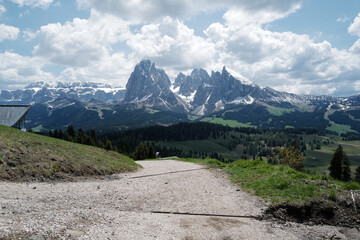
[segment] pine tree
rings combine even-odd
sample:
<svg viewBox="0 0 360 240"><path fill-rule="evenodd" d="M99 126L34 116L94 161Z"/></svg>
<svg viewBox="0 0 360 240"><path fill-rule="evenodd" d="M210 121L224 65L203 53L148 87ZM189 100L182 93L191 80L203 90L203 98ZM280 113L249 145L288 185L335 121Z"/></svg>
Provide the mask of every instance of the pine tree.
<svg viewBox="0 0 360 240"><path fill-rule="evenodd" d="M336 179L341 180L342 178L342 163L343 153L343 149L341 145L339 145L334 154L330 163L330 167L329 168L330 172L330 176Z"/></svg>
<svg viewBox="0 0 360 240"><path fill-rule="evenodd" d="M63 139L64 138L62 130L60 128L59 133L59 139Z"/></svg>
<svg viewBox="0 0 360 240"><path fill-rule="evenodd" d="M107 138L105 145L105 149L108 150L113 150L112 144L110 140L108 139Z"/></svg>
<svg viewBox="0 0 360 240"><path fill-rule="evenodd" d="M94 129L93 128L90 132L90 136L92 144L92 145L96 145L96 133Z"/></svg>
<svg viewBox="0 0 360 240"><path fill-rule="evenodd" d="M156 158L156 153L154 148L152 144L150 144L150 146L148 150L148 154L147 158L152 159Z"/></svg>
<svg viewBox="0 0 360 240"><path fill-rule="evenodd" d="M360 166L356 168L355 177L355 181L359 183L360 183Z"/></svg>
<svg viewBox="0 0 360 240"><path fill-rule="evenodd" d="M84 142L83 143L87 145L94 145L94 143L92 141L91 137L87 134L85 134L84 138Z"/></svg>
<svg viewBox="0 0 360 240"><path fill-rule="evenodd" d="M60 137L59 136L58 130L56 128L53 133L53 137L56 138Z"/></svg>
<svg viewBox="0 0 360 240"><path fill-rule="evenodd" d="M105 143L101 140L97 141L97 142L96 146L100 148L105 148Z"/></svg>
<svg viewBox="0 0 360 240"><path fill-rule="evenodd" d="M77 138L77 142L82 144L83 142L84 144L84 134L82 128L79 128L78 131Z"/></svg>
<svg viewBox="0 0 360 240"><path fill-rule="evenodd" d="M67 135L68 141L74 141L75 137L75 131L72 125L69 125L67 128L66 133L67 131Z"/></svg>
<svg viewBox="0 0 360 240"><path fill-rule="evenodd" d="M347 182L351 180L351 171L350 166L351 164L348 157L347 156L345 152L344 151L343 159L342 180Z"/></svg>
<svg viewBox="0 0 360 240"><path fill-rule="evenodd" d="M330 176L336 179L346 181L350 181L351 179L350 161L349 160L341 145L339 145L334 154L331 161L329 169L330 171Z"/></svg>
<svg viewBox="0 0 360 240"><path fill-rule="evenodd" d="M141 142L135 149L135 151L132 155L132 157L136 160L143 160L147 158L148 156L148 152L149 152L147 147L145 143Z"/></svg>

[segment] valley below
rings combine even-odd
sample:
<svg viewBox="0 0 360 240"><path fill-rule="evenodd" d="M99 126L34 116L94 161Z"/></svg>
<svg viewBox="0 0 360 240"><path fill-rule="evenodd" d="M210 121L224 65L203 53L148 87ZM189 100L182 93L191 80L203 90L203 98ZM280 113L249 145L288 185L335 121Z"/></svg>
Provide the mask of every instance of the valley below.
<svg viewBox="0 0 360 240"><path fill-rule="evenodd" d="M188 239L339 239L357 239L359 231L355 228L348 228L323 225L315 225L311 226L290 222L277 222L273 220L263 220L262 216L269 205L259 198L250 195L231 183L226 175L219 169L206 169L206 166L193 163L169 160L159 161L139 161L143 168L134 173L124 173L107 177L90 178L71 182L54 182L42 183L36 182L18 183L0 182L0 239Z"/></svg>

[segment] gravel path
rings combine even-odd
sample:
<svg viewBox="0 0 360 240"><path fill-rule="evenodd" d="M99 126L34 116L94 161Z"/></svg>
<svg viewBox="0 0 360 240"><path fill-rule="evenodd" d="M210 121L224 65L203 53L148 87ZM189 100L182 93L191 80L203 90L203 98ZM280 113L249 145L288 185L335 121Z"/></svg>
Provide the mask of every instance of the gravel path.
<svg viewBox="0 0 360 240"><path fill-rule="evenodd" d="M116 175L111 178L82 180L77 182L49 183L16 183L0 182L0 239L73 239L222 239L326 239L335 236L339 239L347 239L337 228L326 226L307 226L289 223L282 225L267 221L260 221L246 216L259 216L266 207L265 203L256 198L245 193L230 183L226 177L218 170L209 170L200 165L170 160L162 161L145 161L139 162L144 168L135 173ZM219 215L236 215L244 217L228 217L185 215L176 213L210 214Z"/></svg>

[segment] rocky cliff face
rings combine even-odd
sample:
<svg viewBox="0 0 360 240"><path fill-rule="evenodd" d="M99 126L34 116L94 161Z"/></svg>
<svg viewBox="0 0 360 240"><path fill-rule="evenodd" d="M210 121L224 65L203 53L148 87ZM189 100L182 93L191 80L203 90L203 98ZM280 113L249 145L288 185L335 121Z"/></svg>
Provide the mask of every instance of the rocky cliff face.
<svg viewBox="0 0 360 240"><path fill-rule="evenodd" d="M181 95L187 98L194 95L198 88L203 85L209 85L211 80L208 74L205 70L200 68L195 68L192 72L190 76L186 76L182 73L179 74L175 80L174 86L174 90L175 90L177 94Z"/></svg>
<svg viewBox="0 0 360 240"><path fill-rule="evenodd" d="M169 79L164 70L156 68L154 63L148 60L144 60L137 64L134 70L131 75L126 86L126 93L122 104L138 104L146 106L155 107L160 108L164 110L187 111L187 107L183 100L175 94L170 90L171 83Z"/></svg>

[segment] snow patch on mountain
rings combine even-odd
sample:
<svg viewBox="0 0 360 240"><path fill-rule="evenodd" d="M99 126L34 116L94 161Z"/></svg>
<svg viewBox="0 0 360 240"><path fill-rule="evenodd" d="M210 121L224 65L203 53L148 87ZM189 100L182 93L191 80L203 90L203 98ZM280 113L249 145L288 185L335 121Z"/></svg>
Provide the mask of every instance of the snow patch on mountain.
<svg viewBox="0 0 360 240"><path fill-rule="evenodd" d="M220 100L216 102L215 105L215 110L213 111L220 111L225 109L223 108L225 108L222 100Z"/></svg>
<svg viewBox="0 0 360 240"><path fill-rule="evenodd" d="M175 87L175 85L171 85L170 90L174 93L178 94L179 90L180 90L180 86Z"/></svg>
<svg viewBox="0 0 360 240"><path fill-rule="evenodd" d="M197 91L196 89L195 91L190 94L190 96L185 96L181 94L178 94L178 96L186 102L190 104L194 99L195 95Z"/></svg>
<svg viewBox="0 0 360 240"><path fill-rule="evenodd" d="M201 116L205 115L206 108L205 105L202 105L200 106L193 111L193 114Z"/></svg>
<svg viewBox="0 0 360 240"><path fill-rule="evenodd" d="M255 100L254 98L249 95L245 97L238 97L233 100L227 103L230 104L252 104Z"/></svg>
<svg viewBox="0 0 360 240"><path fill-rule="evenodd" d="M255 86L255 84L251 81L245 77L233 70L227 67L226 70L228 72L236 79L240 81L242 84L246 85Z"/></svg>

